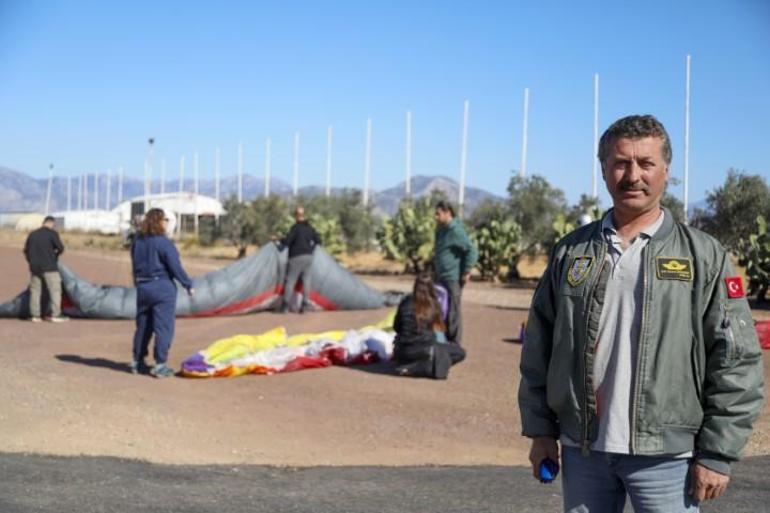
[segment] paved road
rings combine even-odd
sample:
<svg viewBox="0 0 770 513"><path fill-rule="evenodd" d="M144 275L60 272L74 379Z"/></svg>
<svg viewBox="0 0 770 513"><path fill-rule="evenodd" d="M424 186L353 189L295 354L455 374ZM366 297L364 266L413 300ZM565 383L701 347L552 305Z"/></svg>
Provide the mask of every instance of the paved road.
<svg viewBox="0 0 770 513"><path fill-rule="evenodd" d="M169 466L112 458L78 457L74 458L0 453L0 511L5 513L52 512L180 512L188 513L222 511L232 512L395 513L541 512L560 511L560 485L540 485L533 482L528 470L521 467L335 467L287 468L256 466ZM770 510L769 456L746 459L735 467L734 483L726 496L702 511L758 512Z"/></svg>

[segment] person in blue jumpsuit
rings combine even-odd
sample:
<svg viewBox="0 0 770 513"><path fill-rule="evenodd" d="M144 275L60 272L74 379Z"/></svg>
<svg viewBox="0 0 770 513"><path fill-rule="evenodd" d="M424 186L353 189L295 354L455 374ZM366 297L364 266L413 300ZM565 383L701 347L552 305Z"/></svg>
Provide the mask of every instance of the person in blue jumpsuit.
<svg viewBox="0 0 770 513"><path fill-rule="evenodd" d="M178 252L172 241L166 237L166 226L168 221L163 210L154 207L148 211L142 223L140 230L131 247L133 277L137 292L136 327L133 343L133 360L131 366L131 373L147 372L158 378L172 376L175 372L167 366L168 353L174 336L177 289L173 279L177 280L187 291L190 296L195 295L191 280L181 265ZM156 364L151 370L145 362L153 332L155 336L154 357Z"/></svg>

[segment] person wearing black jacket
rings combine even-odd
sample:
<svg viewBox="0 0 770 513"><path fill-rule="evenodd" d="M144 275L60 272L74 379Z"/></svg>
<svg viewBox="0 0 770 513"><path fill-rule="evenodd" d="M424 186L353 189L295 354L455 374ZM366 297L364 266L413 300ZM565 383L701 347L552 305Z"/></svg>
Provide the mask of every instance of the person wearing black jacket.
<svg viewBox="0 0 770 513"><path fill-rule="evenodd" d="M313 257L313 252L316 246L321 244L321 239L316 231L305 218L303 207L299 206L295 209L295 223L287 235L281 242L281 246L288 247L288 264L281 308L281 313L287 313L290 308L290 300L297 281L301 276L303 287L301 314L308 308L311 289L310 269Z"/></svg>
<svg viewBox="0 0 770 513"><path fill-rule="evenodd" d="M395 337L393 358L399 365L395 371L401 376L430 377L436 379L446 379L451 366L465 359L466 354L463 348L454 341L447 340L445 334L446 328L436 294L434 283L430 274L422 273L416 278L412 294L405 297L399 305L394 322Z"/></svg>
<svg viewBox="0 0 770 513"><path fill-rule="evenodd" d="M30 320L34 322L41 322L41 301L43 281L48 291L51 316L45 319L54 322L65 322L69 318L61 316L61 277L58 270L58 256L64 252L64 247L55 228L55 219L51 216L46 216L42 226L30 233L25 242L24 253L29 266L31 276L29 288L30 294L29 298Z"/></svg>

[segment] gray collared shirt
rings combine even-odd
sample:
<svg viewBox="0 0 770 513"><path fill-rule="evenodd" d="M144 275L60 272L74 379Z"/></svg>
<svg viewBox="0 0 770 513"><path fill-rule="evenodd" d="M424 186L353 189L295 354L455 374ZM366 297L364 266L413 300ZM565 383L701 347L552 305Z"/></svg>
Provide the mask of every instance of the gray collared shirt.
<svg viewBox="0 0 770 513"><path fill-rule="evenodd" d="M611 273L608 280L600 321L598 339L595 355L593 380L596 390L599 430L597 439L591 446L592 450L626 454L630 453L630 405L642 311L643 277L643 250L663 223L664 215L663 211L656 221L642 231L627 247L623 248L610 212L603 217L601 228L608 247L606 265L611 265Z"/></svg>

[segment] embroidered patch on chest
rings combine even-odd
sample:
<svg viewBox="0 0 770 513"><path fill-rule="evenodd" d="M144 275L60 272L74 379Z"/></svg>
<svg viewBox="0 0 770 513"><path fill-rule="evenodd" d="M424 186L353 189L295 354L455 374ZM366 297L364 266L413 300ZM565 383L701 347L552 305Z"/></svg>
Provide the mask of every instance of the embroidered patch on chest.
<svg viewBox="0 0 770 513"><path fill-rule="evenodd" d="M591 267L594 259L592 256L578 256L573 259L567 273L567 280L569 284L574 287L579 285L585 281L588 276Z"/></svg>
<svg viewBox="0 0 770 513"><path fill-rule="evenodd" d="M693 272L692 263L690 258L656 257L656 272L658 279L663 279L687 281L693 281Z"/></svg>

